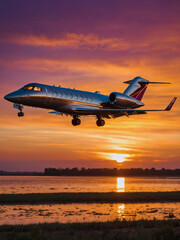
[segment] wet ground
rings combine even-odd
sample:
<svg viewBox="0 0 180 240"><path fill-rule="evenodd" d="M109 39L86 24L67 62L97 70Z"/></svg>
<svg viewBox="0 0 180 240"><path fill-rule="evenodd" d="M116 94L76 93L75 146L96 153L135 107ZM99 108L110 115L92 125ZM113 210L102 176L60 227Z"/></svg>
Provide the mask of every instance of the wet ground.
<svg viewBox="0 0 180 240"><path fill-rule="evenodd" d="M65 223L78 222L107 221L112 221L116 219L123 220L123 219L130 220L138 220L143 219L152 220L155 218L160 220L167 219L180 219L180 203L155 203L123 204L98 204L95 203L91 204L55 204L33 205L0 205L0 225L7 224L28 224L32 223L55 222Z"/></svg>

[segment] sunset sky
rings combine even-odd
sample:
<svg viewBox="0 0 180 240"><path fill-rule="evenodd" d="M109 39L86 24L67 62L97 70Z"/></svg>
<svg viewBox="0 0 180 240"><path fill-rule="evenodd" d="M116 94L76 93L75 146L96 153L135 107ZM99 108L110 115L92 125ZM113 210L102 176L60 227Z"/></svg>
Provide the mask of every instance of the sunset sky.
<svg viewBox="0 0 180 240"><path fill-rule="evenodd" d="M0 122L0 170L17 171L41 171L46 167L91 167L156 168L180 168L180 37L180 0L74 0L33 0L29 1L17 0L1 1L0 14L0 81L1 85L0 98L1 117ZM82 117L82 124L74 128L71 124L71 117L49 115L47 110L24 107L25 118L17 118L17 110L13 108L13 104L3 99L4 95L17 89L30 82L35 82L53 85L60 85L84 90L95 91L99 90L103 94L109 95L113 91L123 92L127 85L122 82L136 77L140 76L151 81L167 81L173 83L169 85L149 85L143 100L147 108L164 108L174 96L178 98L171 112L148 113L147 115L116 118L115 120L106 120L106 126L98 128L94 117Z"/></svg>

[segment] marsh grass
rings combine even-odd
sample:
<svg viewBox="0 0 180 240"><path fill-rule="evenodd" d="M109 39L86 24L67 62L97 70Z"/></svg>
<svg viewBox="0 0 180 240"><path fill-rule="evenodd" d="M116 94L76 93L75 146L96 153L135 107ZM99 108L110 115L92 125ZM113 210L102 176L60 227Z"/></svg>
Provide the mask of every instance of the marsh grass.
<svg viewBox="0 0 180 240"><path fill-rule="evenodd" d="M63 224L59 223L49 223L26 225L6 225L0 226L0 240L24 240L22 239L31 240L56 240L60 239L65 240L79 240L84 239L88 240L92 239L103 240L117 239L128 240L171 240L176 240L180 239L180 220L167 220L169 221L161 220L153 220L149 221L145 220L135 221L120 221L116 220L112 222L102 222L80 223Z"/></svg>
<svg viewBox="0 0 180 240"><path fill-rule="evenodd" d="M20 194L0 194L0 204L31 204L54 203L116 203L121 202L126 203L149 202L180 202L180 191L175 191L173 192L128 192L118 193L114 192L102 193L89 192L71 193L42 193Z"/></svg>

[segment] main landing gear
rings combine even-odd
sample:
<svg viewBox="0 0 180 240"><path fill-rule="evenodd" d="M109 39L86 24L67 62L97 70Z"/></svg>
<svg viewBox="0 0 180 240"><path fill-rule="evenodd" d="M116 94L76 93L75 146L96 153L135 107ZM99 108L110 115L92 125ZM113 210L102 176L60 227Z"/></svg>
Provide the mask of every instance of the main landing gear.
<svg viewBox="0 0 180 240"><path fill-rule="evenodd" d="M76 126L81 124L81 120L77 117L79 116L73 116L72 123L73 126ZM96 123L98 127L104 126L105 125L105 121L99 117L98 116Z"/></svg>
<svg viewBox="0 0 180 240"><path fill-rule="evenodd" d="M103 119L99 118L98 119L96 122L96 123L98 127L103 126L105 125L105 121Z"/></svg>
<svg viewBox="0 0 180 240"><path fill-rule="evenodd" d="M72 121L72 125L75 126L80 125L81 124L81 120L76 116L74 116Z"/></svg>

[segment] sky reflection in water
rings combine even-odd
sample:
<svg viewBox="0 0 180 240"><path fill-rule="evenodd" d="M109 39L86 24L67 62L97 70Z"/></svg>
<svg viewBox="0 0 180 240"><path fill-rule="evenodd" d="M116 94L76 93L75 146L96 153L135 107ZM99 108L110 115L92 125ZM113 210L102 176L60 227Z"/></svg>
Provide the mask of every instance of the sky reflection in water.
<svg viewBox="0 0 180 240"><path fill-rule="evenodd" d="M142 192L171 191L180 191L180 178L175 178L141 177L124 177L126 178L118 177L70 177L48 176L0 176L0 193L29 193L68 192L125 192Z"/></svg>

